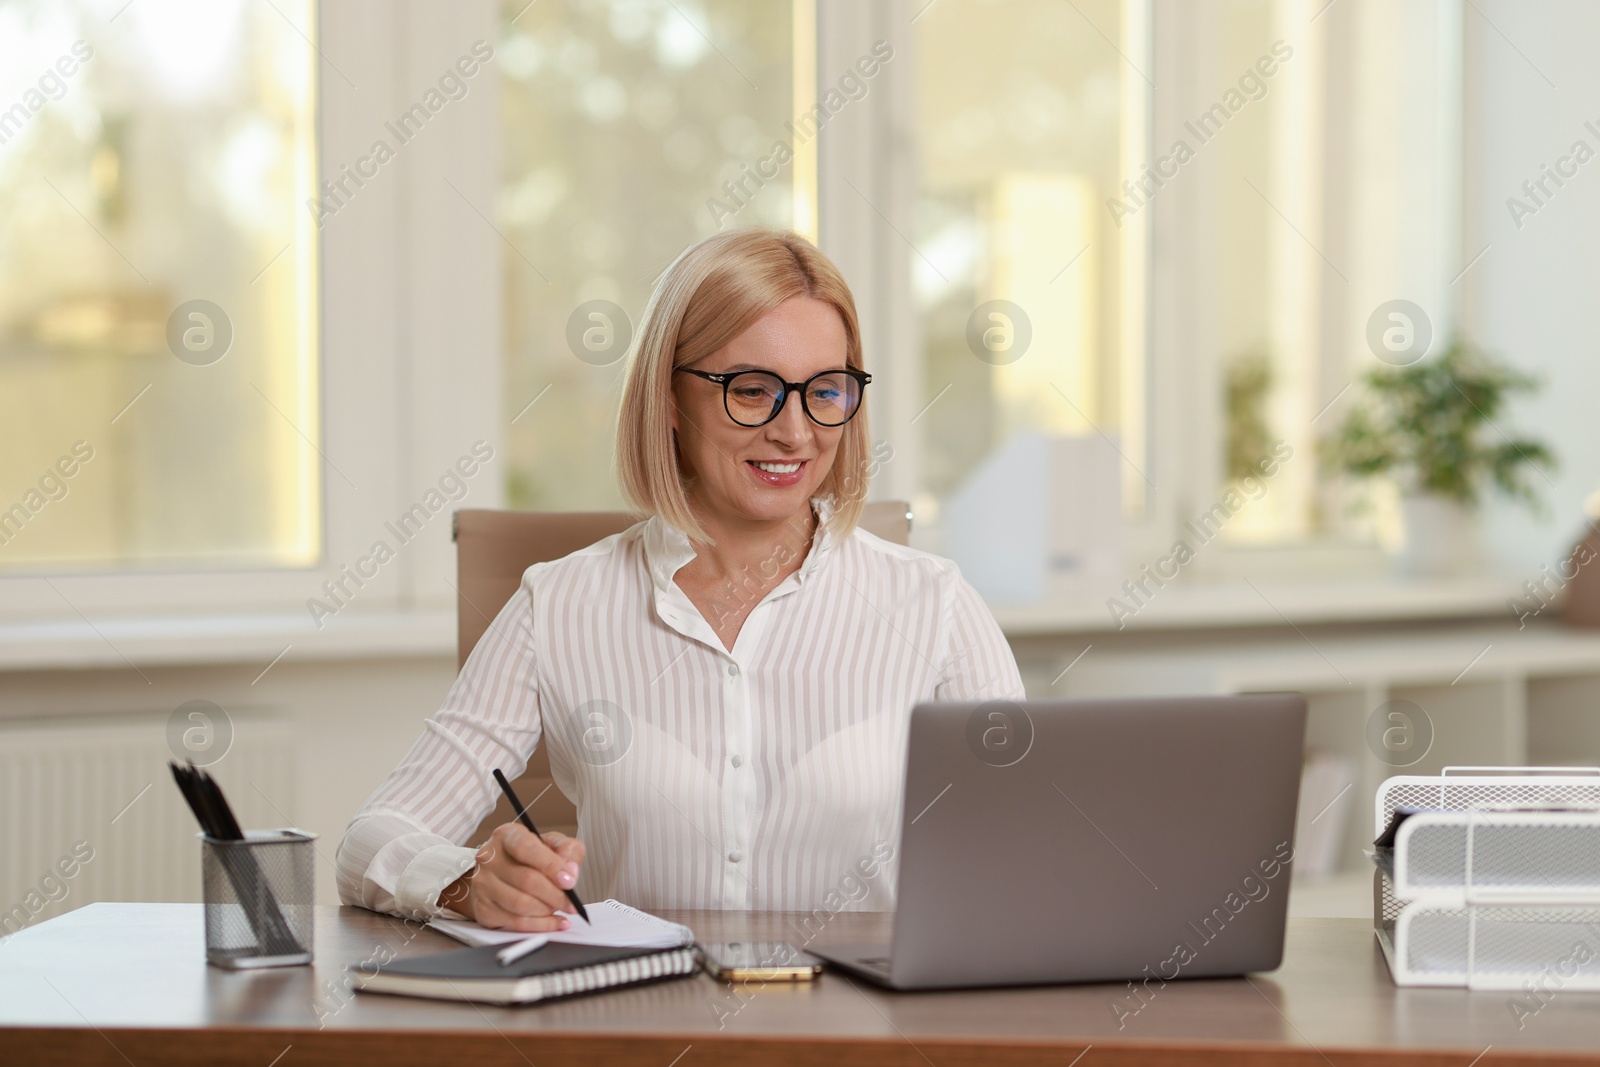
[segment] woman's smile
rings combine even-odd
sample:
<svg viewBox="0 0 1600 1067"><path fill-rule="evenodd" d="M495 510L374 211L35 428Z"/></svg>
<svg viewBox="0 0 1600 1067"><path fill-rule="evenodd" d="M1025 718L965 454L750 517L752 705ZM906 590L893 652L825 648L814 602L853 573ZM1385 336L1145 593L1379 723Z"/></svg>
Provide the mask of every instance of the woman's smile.
<svg viewBox="0 0 1600 1067"><path fill-rule="evenodd" d="M747 460L746 465L758 481L773 487L789 487L800 483L804 478L808 461L800 460Z"/></svg>

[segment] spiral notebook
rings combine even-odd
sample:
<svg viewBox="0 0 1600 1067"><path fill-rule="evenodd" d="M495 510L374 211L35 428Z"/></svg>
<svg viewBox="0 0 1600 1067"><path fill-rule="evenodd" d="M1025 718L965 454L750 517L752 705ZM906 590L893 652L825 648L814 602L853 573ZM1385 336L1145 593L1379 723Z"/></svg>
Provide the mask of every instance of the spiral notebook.
<svg viewBox="0 0 1600 1067"><path fill-rule="evenodd" d="M371 974L358 968L349 969L356 988L362 991L505 1005L532 1003L581 993L694 973L698 963L694 947L667 949L623 948L553 942L506 966L498 961L501 945L491 944L391 962Z"/></svg>

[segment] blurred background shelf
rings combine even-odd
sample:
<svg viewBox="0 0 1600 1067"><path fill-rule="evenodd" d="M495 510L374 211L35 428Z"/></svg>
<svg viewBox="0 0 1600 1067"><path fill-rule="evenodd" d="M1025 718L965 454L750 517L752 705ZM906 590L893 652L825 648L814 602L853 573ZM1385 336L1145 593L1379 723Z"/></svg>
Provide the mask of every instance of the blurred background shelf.
<svg viewBox="0 0 1600 1067"><path fill-rule="evenodd" d="M1498 620L1374 625L1355 628L1316 625L1234 630L1218 628L1135 635L1058 637L1053 643L1038 641L1025 658L1031 690L1068 698L1299 691L1308 697L1307 753L1345 784L1303 796L1298 833L1302 858L1327 847L1327 875L1370 877L1370 866L1361 851L1373 839L1371 801L1380 782L1394 774L1434 774L1447 765L1595 765L1600 758L1600 632L1569 629L1552 620L1530 619L1524 629L1505 616ZM1348 898L1348 886L1338 881L1303 890L1316 900ZM1337 840L1319 846L1319 836L1331 833Z"/></svg>
<svg viewBox="0 0 1600 1067"><path fill-rule="evenodd" d="M1239 581L1214 581L1173 584L1153 590L1145 605L1120 625L1103 598L1044 602L1036 604L993 604L993 613L1008 637L1023 638L1078 633L1118 633L1228 626L1278 626L1287 620L1297 625L1435 619L1496 615L1509 619L1508 601L1525 596L1519 577L1496 575L1441 579L1408 579L1382 574L1338 580L1253 580L1253 587ZM1123 595L1123 601L1136 608L1138 603Z"/></svg>

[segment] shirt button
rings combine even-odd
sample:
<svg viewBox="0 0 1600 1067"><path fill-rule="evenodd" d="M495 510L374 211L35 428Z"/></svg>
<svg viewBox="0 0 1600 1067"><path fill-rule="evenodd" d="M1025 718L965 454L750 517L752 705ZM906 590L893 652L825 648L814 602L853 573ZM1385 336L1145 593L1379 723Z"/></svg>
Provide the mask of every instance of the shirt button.
<svg viewBox="0 0 1600 1067"><path fill-rule="evenodd" d="M728 855L729 862L738 863L744 858L741 850L733 850Z"/></svg>
<svg viewBox="0 0 1600 1067"><path fill-rule="evenodd" d="M743 761L741 755L736 754L731 757L731 763L734 768L737 768L741 766Z"/></svg>
<svg viewBox="0 0 1600 1067"><path fill-rule="evenodd" d="M729 676L736 676L739 672L738 664L730 663L727 669Z"/></svg>

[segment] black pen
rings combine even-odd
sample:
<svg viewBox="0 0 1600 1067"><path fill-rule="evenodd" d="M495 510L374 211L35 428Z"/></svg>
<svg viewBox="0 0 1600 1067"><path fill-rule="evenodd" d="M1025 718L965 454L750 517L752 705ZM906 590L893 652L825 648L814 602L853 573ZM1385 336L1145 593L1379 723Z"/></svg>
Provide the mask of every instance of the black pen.
<svg viewBox="0 0 1600 1067"><path fill-rule="evenodd" d="M519 820L528 830L537 836L541 836L509 782L497 767L491 772L511 805ZM576 910L577 914L587 923L592 924L583 904L573 889L565 889L565 894Z"/></svg>

